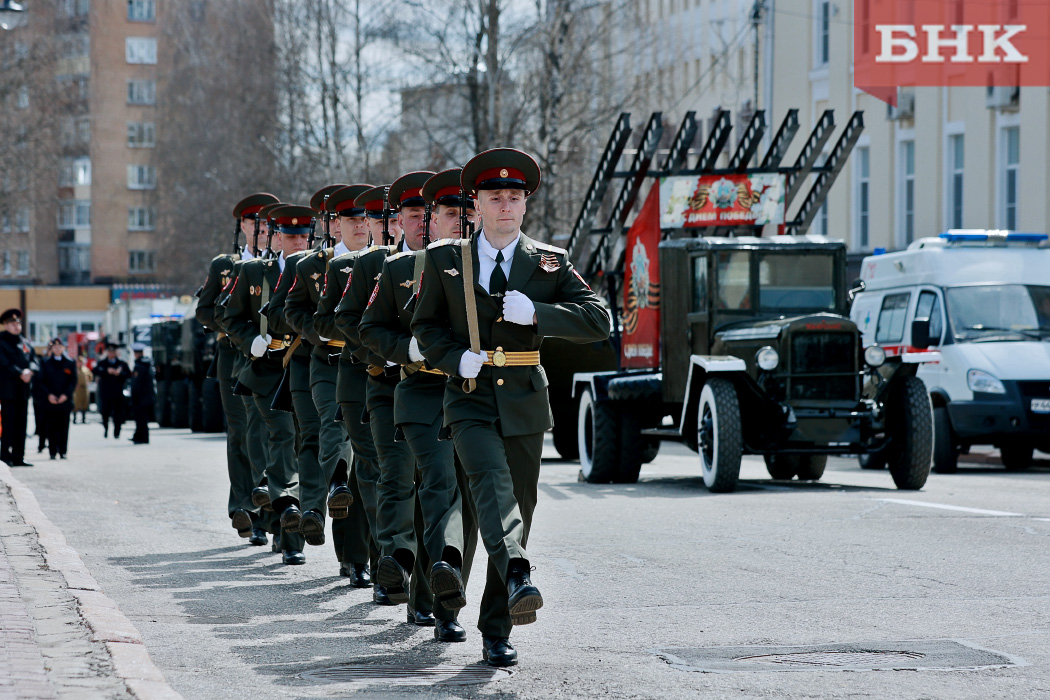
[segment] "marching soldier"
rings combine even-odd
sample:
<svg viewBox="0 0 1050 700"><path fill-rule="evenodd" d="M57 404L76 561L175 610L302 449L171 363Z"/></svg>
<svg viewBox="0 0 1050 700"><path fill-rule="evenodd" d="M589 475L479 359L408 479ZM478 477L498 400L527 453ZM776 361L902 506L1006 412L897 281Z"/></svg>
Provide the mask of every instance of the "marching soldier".
<svg viewBox="0 0 1050 700"><path fill-rule="evenodd" d="M216 304L225 287L232 286L236 268L241 261L253 259L250 243L259 210L265 205L279 203L276 196L266 193L256 193L238 202L233 211L236 221L234 233L233 253L221 254L212 259L205 281L198 293L198 302L195 313L197 320L206 328L218 334L215 370L227 428L227 462L230 485L228 512L233 526L241 537L248 538L250 544L260 546L267 544L266 532L261 526L259 508L252 503L251 494L253 488L262 476L265 463L259 452L264 444L261 419L255 411L248 412L244 398L233 393L234 372L242 357L222 324L222 312L216 313ZM254 435L258 449L249 448L250 435ZM242 231L246 237L243 249L239 244L239 236ZM251 453L256 451L256 465L252 464Z"/></svg>
<svg viewBox="0 0 1050 700"><path fill-rule="evenodd" d="M304 564L303 539L300 533L299 488L294 449L295 431L292 415L271 408L283 373L283 358L288 349L286 339L269 334L269 320L259 312L270 300L288 256L303 249L314 224L313 211L306 206L284 205L269 210L268 216L277 232L270 237L265 256L242 263L226 303L223 323L237 347L249 361L237 375L238 383L252 392L254 404L265 424L267 432L265 478L270 509L280 514L280 546L285 564ZM274 238L282 253L274 257L271 247Z"/></svg>
<svg viewBox="0 0 1050 700"><path fill-rule="evenodd" d="M289 324L312 348L309 364L308 389L299 401L309 402L318 419L320 448L318 470L309 474L301 472L302 534L311 542L323 543L326 510L331 516L333 539L341 575L349 576L354 587L371 586L369 567L369 529L363 505L353 494L358 489L349 483L347 434L344 425L336 420L336 387L339 357L345 342L320 333L315 326L315 318L330 259L351 251L345 243L348 239L355 250L367 246L367 234L362 235L351 217L354 197L372 186L364 185L335 185L323 189L314 196L311 206L322 211L326 225L324 248L310 253L298 262L294 281L285 306L285 314Z"/></svg>
<svg viewBox="0 0 1050 700"><path fill-rule="evenodd" d="M0 334L0 404L2 408L3 426L0 438L0 459L10 466L25 467L33 466L24 459L28 412L28 402L31 395L31 384L39 368L36 353L26 338L22 336L22 311L12 307L0 314L0 325L4 326Z"/></svg>
<svg viewBox="0 0 1050 700"><path fill-rule="evenodd" d="M357 206L356 197L374 188L370 185L354 185L346 191L338 191L329 201L332 207L337 207L343 239L350 252L335 256L329 262L321 294L314 317L314 327L318 335L343 344L338 355L334 398L347 433L352 450L352 462L346 479L354 500L349 512L347 522L357 529L366 528L368 533L370 570L367 574L341 568L341 574L352 578L354 585L366 586L374 581L374 567L378 560L377 505L376 484L379 477L378 460L365 408L367 365L354 358L354 351L360 349L357 335L347 336L335 324L335 310L349 284L353 266L360 255L372 249L367 246L373 237L370 222L382 220L382 206L378 209L379 219L372 219L363 205ZM325 387L319 383L315 388L315 401L320 401L317 408L323 417L330 409L325 407ZM391 604L384 589L376 584L373 589L373 600L378 604ZM341 482L340 469L337 465L335 480Z"/></svg>
<svg viewBox="0 0 1050 700"><path fill-rule="evenodd" d="M104 428L104 437L108 437L110 417L114 426L114 437L119 438L121 427L125 419L127 409L123 392L126 382L131 376L131 370L127 363L119 357L119 345L110 342L105 345L106 357L98 361L93 371L97 381L98 389L99 407Z"/></svg>
<svg viewBox="0 0 1050 700"><path fill-rule="evenodd" d="M569 263L564 250L530 239L521 232L527 197L536 191L540 178L539 167L529 155L513 149L494 149L475 156L464 166L461 180L464 190L476 200L483 227L472 239L437 241L427 251L422 283L411 328L426 361L450 376L445 388L444 415L469 482L489 560L489 571L478 625L483 635L483 658L494 666L517 664L517 654L509 640L512 625L532 623L544 601L531 580L527 543L535 504L544 432L552 426L546 376L538 361L542 337L559 337L586 343L608 338L611 320L595 295Z"/></svg>
<svg viewBox="0 0 1050 700"><path fill-rule="evenodd" d="M389 234L390 222L385 187L377 187L359 196L354 202L370 212L383 212L383 244L361 255L355 262L347 289L335 310L335 325L357 348L354 352L356 359L367 364L366 408L379 464L379 478L377 485L376 543L382 556L375 581L392 604L409 603L408 622L423 626L434 625L433 600L422 564L423 557L415 557L415 544L412 537L414 513L412 500L404 498L403 478L407 472L411 488L414 460L406 442L395 440L394 407L394 390L400 378L400 365L388 362L361 344L358 325L381 272L385 257L410 249L405 240L398 241ZM423 232L422 225L415 225L410 234L415 240L413 247L421 247ZM410 578L402 574L415 568L415 575Z"/></svg>
<svg viewBox="0 0 1050 700"><path fill-rule="evenodd" d="M388 191L391 202L399 202L399 216L410 251L386 257L379 281L359 325L360 338L375 354L400 365L402 378L394 390L394 423L404 436L418 468L418 490L411 474L383 475L385 504L401 503L401 541L412 543L430 575L430 585L437 603L435 637L438 641L455 642L466 641L466 633L455 618L466 603L465 587L477 540L472 502L465 508L469 496L458 485L452 442L438 439L443 427L442 408L446 375L426 365L411 332L412 308L424 261L424 244L430 242L425 230L430 224L425 207L439 196L435 209L440 237L453 236L460 226L459 169L432 176L428 173L411 173L396 180ZM408 568L402 568L395 550L394 557L384 557L380 564L380 575L392 567L398 579L408 578ZM423 533L414 532L410 509L416 499L424 523ZM421 239L415 235L417 230L424 231Z"/></svg>

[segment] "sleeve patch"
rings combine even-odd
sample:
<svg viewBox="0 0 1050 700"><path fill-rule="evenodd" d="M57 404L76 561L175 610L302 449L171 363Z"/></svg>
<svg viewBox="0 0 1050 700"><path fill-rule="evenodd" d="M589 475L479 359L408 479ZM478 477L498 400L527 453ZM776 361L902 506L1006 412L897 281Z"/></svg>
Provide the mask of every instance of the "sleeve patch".
<svg viewBox="0 0 1050 700"><path fill-rule="evenodd" d="M377 282L372 292L368 302L367 307L370 307L376 298L378 294L380 284L381 283Z"/></svg>
<svg viewBox="0 0 1050 700"><path fill-rule="evenodd" d="M591 288L578 272L577 270L573 269L573 273L579 280L589 291L593 291Z"/></svg>

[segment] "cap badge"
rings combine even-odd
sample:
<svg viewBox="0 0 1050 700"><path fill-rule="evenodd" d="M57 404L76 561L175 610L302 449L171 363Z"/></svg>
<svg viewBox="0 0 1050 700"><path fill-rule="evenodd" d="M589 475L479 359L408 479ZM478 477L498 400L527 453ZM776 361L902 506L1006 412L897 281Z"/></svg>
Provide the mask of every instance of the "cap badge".
<svg viewBox="0 0 1050 700"><path fill-rule="evenodd" d="M540 260L539 267L546 272L556 272L561 266L555 254L546 254L541 256Z"/></svg>
<svg viewBox="0 0 1050 700"><path fill-rule="evenodd" d="M294 226L298 224L298 219L296 218L292 218L291 223L292 226Z"/></svg>
<svg viewBox="0 0 1050 700"><path fill-rule="evenodd" d="M450 268L452 269L447 269L443 271L450 276L455 277L459 275L460 274L458 270L454 268Z"/></svg>
<svg viewBox="0 0 1050 700"><path fill-rule="evenodd" d="M504 168L505 169L501 169L499 174L501 178L506 178L510 175L508 170Z"/></svg>

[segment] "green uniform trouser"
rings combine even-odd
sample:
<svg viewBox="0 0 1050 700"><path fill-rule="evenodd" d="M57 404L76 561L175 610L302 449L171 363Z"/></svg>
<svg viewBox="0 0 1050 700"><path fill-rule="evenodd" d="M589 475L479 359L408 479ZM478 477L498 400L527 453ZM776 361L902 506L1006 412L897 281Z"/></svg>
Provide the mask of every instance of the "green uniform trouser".
<svg viewBox="0 0 1050 700"><path fill-rule="evenodd" d="M508 637L512 628L507 601L506 573L511 559L528 559L526 547L537 500L537 490L544 433L504 437L495 423L478 420L465 420L452 424L452 434L464 471L469 479L471 492L476 508L480 533L489 556L486 585L482 600L478 628L485 635Z"/></svg>
<svg viewBox="0 0 1050 700"><path fill-rule="evenodd" d="M248 449L248 418L243 401L233 394L232 383L233 362L236 351L227 339L222 339L217 345L216 372L222 406L226 420L227 431L227 462L230 485L228 504L228 511L231 517L236 510L241 509L251 512L259 512L251 500L251 492L255 485Z"/></svg>
<svg viewBox="0 0 1050 700"><path fill-rule="evenodd" d="M297 504L299 492L298 474L296 468L295 450L296 434L295 422L291 414L273 410L271 406L278 387L265 394L253 394L254 405L265 426L265 435L263 442L266 451L265 476L272 504L281 498L290 499ZM305 540L299 532L281 532L281 549L302 551ZM280 514L275 509L275 521L279 521Z"/></svg>
<svg viewBox="0 0 1050 700"><path fill-rule="evenodd" d="M328 481L320 460L320 446L319 435L322 429L321 420L313 400L310 378L310 357L293 356L288 368L293 409L297 430L297 461L299 484L299 500L301 511L314 510L325 516L328 488Z"/></svg>
<svg viewBox="0 0 1050 700"><path fill-rule="evenodd" d="M312 397L317 412L320 417L320 465L325 480L322 516L326 513L328 488L336 477L337 472L344 474L354 500L346 518L332 520L333 545L339 562L365 564L369 562L370 554L369 544L370 532L360 491L347 472L347 464L350 458L347 430L344 424L335 420L338 408L336 400L336 385L339 368L335 357L331 364L315 354L311 357L310 378Z"/></svg>
<svg viewBox="0 0 1050 700"><path fill-rule="evenodd" d="M371 431L379 462L380 472L377 487L378 508L377 512L378 548L384 556L393 555L396 550L407 550L414 558L409 605L418 611L433 611L433 596L429 586L430 563L425 551L416 544L422 540L423 522L415 496L416 478L415 463L407 443L395 440L395 431L393 398L396 382L384 377L376 378L369 375L367 398Z"/></svg>
<svg viewBox="0 0 1050 700"><path fill-rule="evenodd" d="M250 460L253 487L263 485L268 456L267 455L267 434L266 425L255 403L254 396L239 396L246 415L246 426L247 452Z"/></svg>
<svg viewBox="0 0 1050 700"><path fill-rule="evenodd" d="M379 464L365 408L365 400L367 371L364 365L340 359L338 367L337 399L344 424L348 433L353 455L348 481L355 502L350 511L350 517L355 517L355 510L358 504L367 524L369 536L369 551L373 577L378 559L378 525L377 518L378 502L376 487L379 477ZM355 563L365 563L363 559Z"/></svg>

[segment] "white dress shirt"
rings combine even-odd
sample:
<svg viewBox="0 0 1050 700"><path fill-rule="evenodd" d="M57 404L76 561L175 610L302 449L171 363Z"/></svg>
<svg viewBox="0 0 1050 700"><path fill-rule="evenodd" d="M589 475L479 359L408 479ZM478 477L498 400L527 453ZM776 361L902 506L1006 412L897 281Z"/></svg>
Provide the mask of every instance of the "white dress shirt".
<svg viewBox="0 0 1050 700"><path fill-rule="evenodd" d="M350 252L347 246L346 247L342 240L341 240L335 245L333 253L333 257L337 257Z"/></svg>
<svg viewBox="0 0 1050 700"><path fill-rule="evenodd" d="M282 251L278 258L278 262L279 268L281 273L283 273L285 268L285 257L283 251Z"/></svg>
<svg viewBox="0 0 1050 700"><path fill-rule="evenodd" d="M489 242L483 230L478 236L479 266L478 280L487 293L488 292L491 275L495 268L497 253L502 250L504 259L501 265L507 279L509 280L513 256L520 238L520 231L510 244L501 249L495 249Z"/></svg>
<svg viewBox="0 0 1050 700"><path fill-rule="evenodd" d="M254 256L246 245L241 252L241 261L253 260Z"/></svg>

